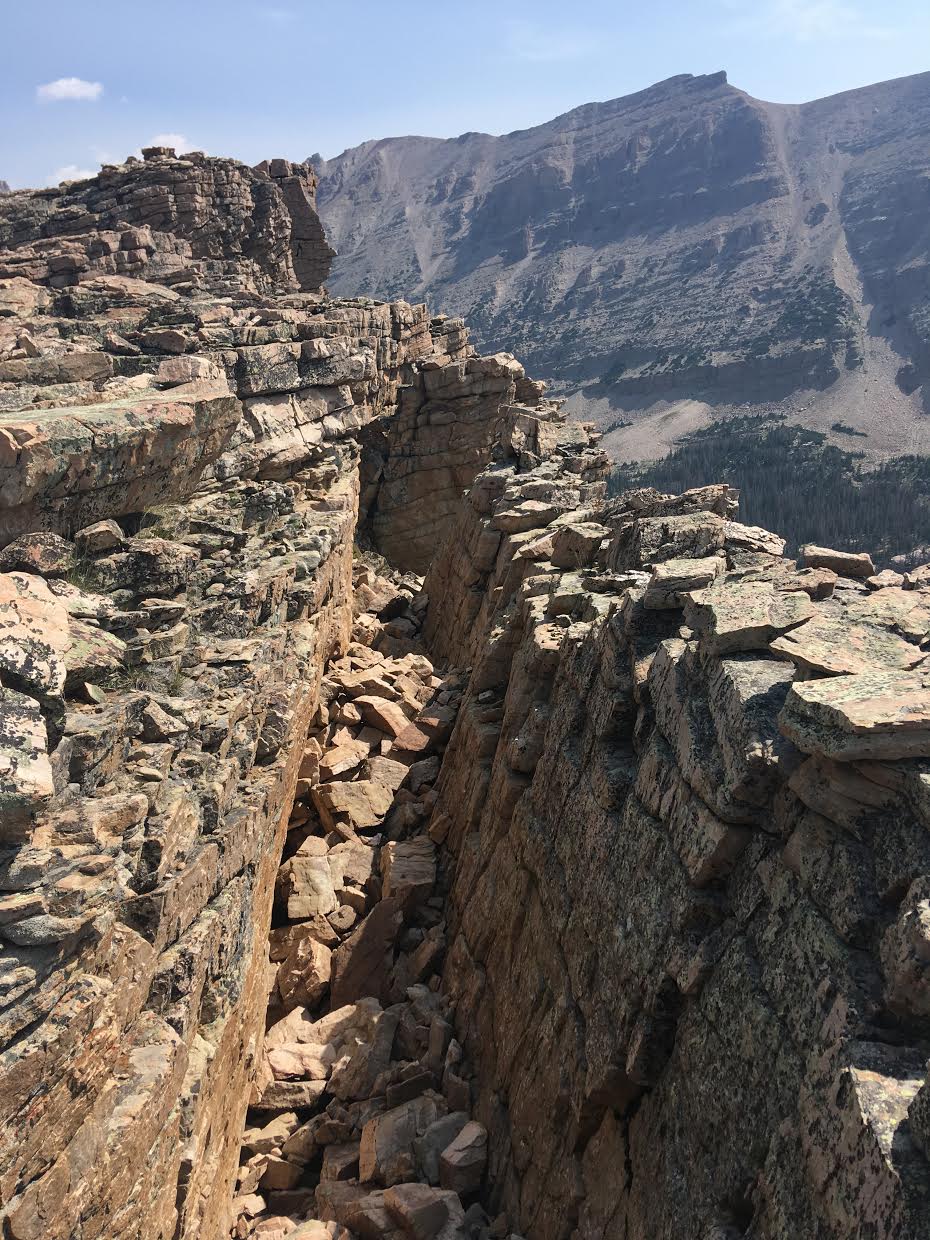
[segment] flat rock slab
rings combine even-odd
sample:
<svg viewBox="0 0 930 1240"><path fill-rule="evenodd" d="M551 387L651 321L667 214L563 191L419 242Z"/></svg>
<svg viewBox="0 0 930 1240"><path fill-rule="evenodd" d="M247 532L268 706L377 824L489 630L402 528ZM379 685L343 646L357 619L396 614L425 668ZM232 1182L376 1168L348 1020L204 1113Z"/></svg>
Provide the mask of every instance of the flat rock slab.
<svg viewBox="0 0 930 1240"><path fill-rule="evenodd" d="M319 764L319 773L322 780L327 781L336 780L340 776L353 772L369 754L369 746L363 742L351 740L328 749L323 755Z"/></svg>
<svg viewBox="0 0 930 1240"><path fill-rule="evenodd" d="M713 556L697 559L672 558L655 566L643 600L643 607L652 610L674 609L684 605L684 597L689 591L701 590L711 585L726 568L723 558Z"/></svg>
<svg viewBox="0 0 930 1240"><path fill-rule="evenodd" d="M335 1009L365 996L380 996L385 990L393 961L394 945L402 923L402 914L399 902L393 899L386 899L379 902L354 933L333 953L331 989L332 1004Z"/></svg>
<svg viewBox="0 0 930 1240"><path fill-rule="evenodd" d="M772 641L769 648L774 652L785 656L806 670L829 675L850 674L880 670L910 670L928 658L926 652L886 629L870 625L852 624L844 619L818 616Z"/></svg>
<svg viewBox="0 0 930 1240"><path fill-rule="evenodd" d="M836 572L839 576L864 579L874 575L875 568L870 556L866 553L845 552L812 544L807 544L799 548L799 560L804 567L819 568L826 568Z"/></svg>
<svg viewBox="0 0 930 1240"><path fill-rule="evenodd" d="M891 674L885 671L871 671L852 675L792 684L779 719L781 731L805 752L845 761L860 759L892 759L930 756L930 672L907 672Z"/></svg>
<svg viewBox="0 0 930 1240"><path fill-rule="evenodd" d="M435 845L426 836L399 842L388 842L382 851L381 862L383 885L382 895L386 898L392 897L399 901L406 914L429 898L432 893L436 877Z"/></svg>
<svg viewBox="0 0 930 1240"><path fill-rule="evenodd" d="M378 825L391 807L393 800L393 792L381 784L371 780L360 780L352 782L332 782L312 788L313 802L327 830L336 830L336 818L345 819L356 829L366 829Z"/></svg>
<svg viewBox="0 0 930 1240"><path fill-rule="evenodd" d="M804 591L778 592L767 582L739 582L693 592L686 606L686 621L699 637L703 648L711 653L724 654L765 648L773 638L811 618L815 613L815 606Z"/></svg>
<svg viewBox="0 0 930 1240"><path fill-rule="evenodd" d="M398 703L375 695L361 695L355 699L355 705L359 711L362 719L365 723L393 737L398 736L408 726L409 720L408 715Z"/></svg>

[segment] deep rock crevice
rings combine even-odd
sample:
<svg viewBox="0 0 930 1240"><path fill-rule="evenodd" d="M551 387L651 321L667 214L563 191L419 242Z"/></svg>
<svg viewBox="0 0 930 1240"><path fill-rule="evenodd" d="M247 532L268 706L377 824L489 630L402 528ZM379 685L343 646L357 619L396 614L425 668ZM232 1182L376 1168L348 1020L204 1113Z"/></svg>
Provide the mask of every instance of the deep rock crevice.
<svg viewBox="0 0 930 1240"><path fill-rule="evenodd" d="M476 356L463 324L412 306L306 292L290 243L314 238L311 174L276 161L263 168L160 153L60 193L9 196L0 210L0 1060L0 1215L4 1240L313 1236L314 1240L471 1240L666 1237L920 1237L929 1228L930 570L876 573L868 557L808 546L794 562L776 535L740 524L726 486L604 500L605 459L588 427L569 423L510 355ZM242 207L196 254L187 232L209 184ZM109 211L131 226L112 239Z"/></svg>

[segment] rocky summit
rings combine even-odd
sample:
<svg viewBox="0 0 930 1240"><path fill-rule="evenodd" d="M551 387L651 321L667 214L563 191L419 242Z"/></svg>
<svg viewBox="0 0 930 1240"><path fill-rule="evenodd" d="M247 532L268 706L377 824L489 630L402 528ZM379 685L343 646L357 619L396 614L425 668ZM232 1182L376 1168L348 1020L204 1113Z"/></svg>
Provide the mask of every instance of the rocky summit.
<svg viewBox="0 0 930 1240"><path fill-rule="evenodd" d="M378 296L426 297L439 309L466 316L482 348L514 348L539 375L554 382L581 416L597 418L615 460L659 457L683 435L738 409L781 413L848 449L851 442L871 459L930 449L930 339L926 186L930 165L930 73L888 82L796 106L756 100L717 74L676 76L630 96L581 106L544 124L501 136L470 132L448 140L409 136L370 141L319 164L321 215L338 251L331 287Z"/></svg>
<svg viewBox="0 0 930 1240"><path fill-rule="evenodd" d="M606 499L607 457L592 426L575 422L509 352L479 355L463 322L406 302L330 296L324 286L332 254L316 212L314 173L278 159L257 167L151 147L144 156L56 190L4 195L0 217L0 1212L3 1240L795 1240L918 1240L930 1230L930 565L880 570L868 554L807 543L789 558L782 537L739 520L738 495L723 483L671 495L643 487Z"/></svg>

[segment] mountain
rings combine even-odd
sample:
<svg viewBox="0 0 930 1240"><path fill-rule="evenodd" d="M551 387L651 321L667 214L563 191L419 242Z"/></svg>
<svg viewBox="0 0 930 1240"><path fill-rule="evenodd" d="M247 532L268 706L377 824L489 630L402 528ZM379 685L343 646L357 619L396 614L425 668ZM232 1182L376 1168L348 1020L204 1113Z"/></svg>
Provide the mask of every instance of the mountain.
<svg viewBox="0 0 930 1240"><path fill-rule="evenodd" d="M622 99L584 105L540 126L498 137L474 132L446 140L412 136L371 141L320 164L319 210L338 255L328 286L335 291L406 297L467 318L483 350L513 349L534 374L554 378L574 411L616 428L604 440L618 459L655 456L716 417L750 408L774 409L848 447L850 430L867 458L930 450L930 142L930 73L871 86L802 105L764 103L729 85L723 72L706 76L681 75Z"/></svg>

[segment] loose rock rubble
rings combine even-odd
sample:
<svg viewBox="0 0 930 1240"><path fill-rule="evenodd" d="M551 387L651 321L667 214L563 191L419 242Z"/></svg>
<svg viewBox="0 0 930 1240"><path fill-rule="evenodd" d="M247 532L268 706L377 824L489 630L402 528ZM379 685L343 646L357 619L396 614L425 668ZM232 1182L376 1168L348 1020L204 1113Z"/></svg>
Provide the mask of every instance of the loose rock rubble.
<svg viewBox="0 0 930 1240"><path fill-rule="evenodd" d="M421 579L409 574L392 583L362 563L354 572L357 640L327 669L320 708L307 742L277 885L270 953L274 974L262 1055L242 1144L233 1237L407 1236L411 1239L506 1236L506 1219L489 1220L480 1205L488 1154L488 1131L472 1119L470 1074L452 1028L454 1012L439 983L445 950L444 881L432 820L441 757L452 730L465 678L454 672L441 678L421 651L419 632L426 605Z"/></svg>

